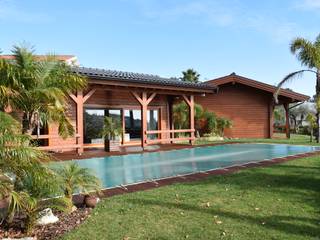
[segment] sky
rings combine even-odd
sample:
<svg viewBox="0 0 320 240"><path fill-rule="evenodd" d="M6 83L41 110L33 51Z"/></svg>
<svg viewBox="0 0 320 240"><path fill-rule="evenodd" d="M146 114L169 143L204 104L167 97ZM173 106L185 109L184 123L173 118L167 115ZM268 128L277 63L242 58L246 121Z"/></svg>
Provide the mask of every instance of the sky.
<svg viewBox="0 0 320 240"><path fill-rule="evenodd" d="M256 80L275 85L287 74L303 68L289 49L290 42L296 37L302 37L314 40L320 32L320 0L270 0L266 1L248 0L100 0L54 0L0 0L0 48L4 54L9 54L13 45L25 42L35 47L37 54L51 53L76 55L82 66L154 74L166 77L180 77L183 70L193 68L201 74L200 79L204 81L227 75L233 72ZM315 76L308 74L285 86L308 95L314 95Z"/></svg>

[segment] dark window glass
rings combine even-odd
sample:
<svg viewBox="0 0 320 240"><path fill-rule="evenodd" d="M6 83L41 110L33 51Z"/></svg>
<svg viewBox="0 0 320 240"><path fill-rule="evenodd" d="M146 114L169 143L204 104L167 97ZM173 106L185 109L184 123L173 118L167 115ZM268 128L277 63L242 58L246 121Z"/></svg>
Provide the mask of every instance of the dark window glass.
<svg viewBox="0 0 320 240"><path fill-rule="evenodd" d="M141 110L126 110L124 111L125 117L125 141L138 140L142 139L141 138Z"/></svg>
<svg viewBox="0 0 320 240"><path fill-rule="evenodd" d="M159 122L159 111L157 110L148 110L147 119L147 129L150 130L158 130ZM151 139L156 139L158 138L158 134L148 134L148 138Z"/></svg>
<svg viewBox="0 0 320 240"><path fill-rule="evenodd" d="M101 109L86 109L84 113L84 143L100 144L104 143L104 141L102 137L102 132L104 121L105 110Z"/></svg>

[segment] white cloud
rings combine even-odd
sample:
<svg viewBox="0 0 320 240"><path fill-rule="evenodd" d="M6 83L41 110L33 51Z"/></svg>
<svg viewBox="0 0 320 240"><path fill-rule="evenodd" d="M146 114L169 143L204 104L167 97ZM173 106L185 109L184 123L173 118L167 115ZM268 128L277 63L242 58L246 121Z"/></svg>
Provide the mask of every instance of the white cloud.
<svg viewBox="0 0 320 240"><path fill-rule="evenodd" d="M169 23L176 21L182 21L189 20L203 24L212 25L220 27L228 27L232 28L253 30L267 36L277 43L286 43L298 34L300 35L304 32L297 23L287 20L284 16L271 15L262 10L258 11L249 7L245 8L244 3L236 0L228 1L211 0L211 1L206 0L172 1L168 2L162 1L162 4L154 0L136 0L137 3L143 15L150 21L155 21ZM320 8L320 0L304 0L310 2L318 2Z"/></svg>
<svg viewBox="0 0 320 240"><path fill-rule="evenodd" d="M53 20L49 16L43 13L37 12L31 12L24 10L23 10L18 6L14 0L0 0L0 22L4 21L11 22L33 23L40 23L47 22Z"/></svg>
<svg viewBox="0 0 320 240"><path fill-rule="evenodd" d="M138 2L145 16L153 20L166 22L179 20L184 18L195 19L202 21L206 23L212 23L216 24L220 26L226 26L232 24L233 20L232 13L225 9L215 1L194 1L196 0L186 2L186 1L181 4L176 4L176 2L172 2L175 4L165 4L165 6L161 6L156 4L150 4L150 2L142 1L138 1Z"/></svg>

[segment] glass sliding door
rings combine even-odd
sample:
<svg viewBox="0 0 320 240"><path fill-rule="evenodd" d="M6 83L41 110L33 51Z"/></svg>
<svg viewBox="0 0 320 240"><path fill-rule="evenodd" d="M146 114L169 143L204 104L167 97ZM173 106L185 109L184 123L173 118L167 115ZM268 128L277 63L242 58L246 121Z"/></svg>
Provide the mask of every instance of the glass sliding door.
<svg viewBox="0 0 320 240"><path fill-rule="evenodd" d="M159 110L157 109L153 109L155 110L148 110L147 117L147 130L159 130ZM160 134L148 134L148 139L157 139L159 135Z"/></svg>
<svg viewBox="0 0 320 240"><path fill-rule="evenodd" d="M104 120L105 116L109 116L116 120L121 124L122 121L121 110L117 109L85 109L84 116L84 143L89 144L103 144L104 140L102 136L102 132L104 124Z"/></svg>
<svg viewBox="0 0 320 240"><path fill-rule="evenodd" d="M103 138L102 137L102 131L104 122L105 110L103 109L85 109L84 114L84 143L89 144L103 144L104 142Z"/></svg>
<svg viewBox="0 0 320 240"><path fill-rule="evenodd" d="M126 142L131 141L136 141L141 140L141 128L142 124L141 117L141 110L131 109L130 110L126 109L125 111L124 109L125 127L125 140Z"/></svg>

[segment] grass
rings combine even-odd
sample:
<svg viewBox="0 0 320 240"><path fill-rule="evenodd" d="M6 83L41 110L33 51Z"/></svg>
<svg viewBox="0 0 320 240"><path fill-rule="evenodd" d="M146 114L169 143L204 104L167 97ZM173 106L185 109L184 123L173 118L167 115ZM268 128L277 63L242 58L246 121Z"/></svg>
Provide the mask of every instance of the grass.
<svg viewBox="0 0 320 240"><path fill-rule="evenodd" d="M228 139L221 141L213 141L199 140L198 139L196 143L201 145L202 144L214 143L229 142L235 142L264 143L277 143L288 144L305 145L309 145L320 146L320 144L317 144L314 139L314 141L310 143L310 136L305 135L291 134L291 138L290 139L286 139L284 134L274 134L274 138L272 139L249 139L251 138L245 139L246 138L240 139Z"/></svg>
<svg viewBox="0 0 320 240"><path fill-rule="evenodd" d="M292 161L268 167L249 169L228 175L211 177L205 180L189 183L177 184L143 192L139 192L118 196L103 200L93 212L91 217L80 227L64 236L63 239L124 239L128 240L145 239L155 239L159 240L176 239L320 239L320 156L316 156ZM294 143L300 143L301 139L296 139Z"/></svg>

